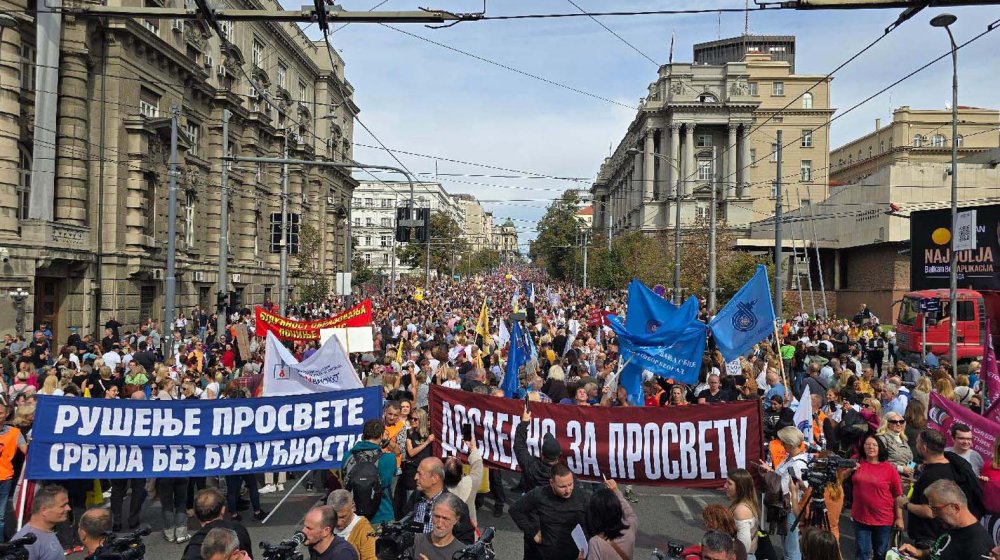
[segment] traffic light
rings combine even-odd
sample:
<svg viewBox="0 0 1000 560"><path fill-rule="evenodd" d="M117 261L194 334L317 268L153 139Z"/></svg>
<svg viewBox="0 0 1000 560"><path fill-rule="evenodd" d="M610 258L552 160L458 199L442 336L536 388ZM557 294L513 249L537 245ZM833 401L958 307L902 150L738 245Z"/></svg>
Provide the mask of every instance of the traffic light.
<svg viewBox="0 0 1000 560"><path fill-rule="evenodd" d="M232 307L235 310L242 308L242 291L234 291L230 293L230 299Z"/></svg>
<svg viewBox="0 0 1000 560"><path fill-rule="evenodd" d="M425 243L429 240L430 222L430 208L417 208L415 214L416 214L415 219L422 221L422 226L415 228L416 238L413 242L421 244Z"/></svg>
<svg viewBox="0 0 1000 560"><path fill-rule="evenodd" d="M397 242L404 243L410 243L410 227L401 225L410 219L409 207L401 207L396 209L396 223L395 238Z"/></svg>
<svg viewBox="0 0 1000 560"><path fill-rule="evenodd" d="M225 310L228 305L228 295L224 292L221 291L217 293L217 310Z"/></svg>

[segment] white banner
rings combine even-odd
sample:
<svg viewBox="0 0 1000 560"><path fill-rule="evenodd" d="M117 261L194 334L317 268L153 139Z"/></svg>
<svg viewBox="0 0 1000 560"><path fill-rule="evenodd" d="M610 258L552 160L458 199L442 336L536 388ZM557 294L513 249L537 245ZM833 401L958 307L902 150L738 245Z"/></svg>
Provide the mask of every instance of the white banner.
<svg viewBox="0 0 1000 560"><path fill-rule="evenodd" d="M342 328L320 329L320 343L324 344L332 337L336 336L336 338L346 353L367 352L374 352L374 346L373 333L371 325L362 327L350 327Z"/></svg>
<svg viewBox="0 0 1000 560"><path fill-rule="evenodd" d="M299 363L289 350L283 346L273 333L267 332L263 374L263 396L296 395L317 392L362 388L363 386L346 353L334 336L309 358Z"/></svg>
<svg viewBox="0 0 1000 560"><path fill-rule="evenodd" d="M954 244L954 250L958 251L969 250L975 250L977 247L976 231L977 225L977 210L967 210L969 211L958 212Z"/></svg>

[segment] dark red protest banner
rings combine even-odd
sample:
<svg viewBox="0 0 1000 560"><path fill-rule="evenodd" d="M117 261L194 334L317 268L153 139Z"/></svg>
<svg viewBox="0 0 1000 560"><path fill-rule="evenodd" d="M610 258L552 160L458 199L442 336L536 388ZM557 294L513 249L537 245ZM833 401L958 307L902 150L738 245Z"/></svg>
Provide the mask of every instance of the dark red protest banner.
<svg viewBox="0 0 1000 560"><path fill-rule="evenodd" d="M335 316L315 321L295 321L267 311L260 307L255 308L255 332L257 336L265 336L268 331L272 332L280 340L285 341L318 340L320 336L320 329L331 328L368 326L372 324L372 304L370 299L366 299L359 304Z"/></svg>
<svg viewBox="0 0 1000 560"><path fill-rule="evenodd" d="M528 428L528 446L532 455L539 456L540 434L552 433L562 445L562 461L579 477L600 480L601 476L643 485L709 488L722 486L729 471L755 464L762 457L761 410L757 401L741 401L736 403L663 408L617 408L531 403L532 420ZM435 386L430 387L430 413L436 453L445 455L464 454L468 451L461 440L461 426L470 422L487 466L516 470L518 465L513 450L515 430L523 413L523 401L482 395Z"/></svg>

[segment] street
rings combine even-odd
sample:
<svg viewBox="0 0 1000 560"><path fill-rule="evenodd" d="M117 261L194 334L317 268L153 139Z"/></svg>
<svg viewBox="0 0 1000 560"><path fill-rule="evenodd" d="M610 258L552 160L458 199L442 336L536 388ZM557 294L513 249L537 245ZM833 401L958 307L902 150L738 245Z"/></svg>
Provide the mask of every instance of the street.
<svg viewBox="0 0 1000 560"><path fill-rule="evenodd" d="M694 490L648 487L633 487L639 502L633 506L640 521L639 533L634 559L648 559L655 548L665 552L668 541L677 541L686 546L695 543L703 532L701 516L702 509L709 504L725 504L722 492L702 489ZM248 512L243 512L244 522L253 540L255 560L262 559L260 541L276 543L289 537L300 528L303 516L323 495L317 492L307 492L300 487L296 489L265 526L253 520ZM520 533L507 514L498 519L491 515L491 502L487 501L486 506L478 510L481 527L494 527L496 531L494 546L498 559L521 559L523 547ZM143 508L142 521L149 524L155 530L145 541L147 548L146 557L160 560L179 559L185 546L166 542L160 531L162 524L159 505L155 502ZM846 512L841 521L842 549L853 551L853 531ZM263 508L270 512L281 498L281 493L261 495ZM516 480L513 476L505 477L508 488L508 500L512 500L510 488ZM189 525L194 533L197 522L191 518ZM777 550L781 549L776 537L771 536ZM76 554L75 558L82 558L82 554Z"/></svg>

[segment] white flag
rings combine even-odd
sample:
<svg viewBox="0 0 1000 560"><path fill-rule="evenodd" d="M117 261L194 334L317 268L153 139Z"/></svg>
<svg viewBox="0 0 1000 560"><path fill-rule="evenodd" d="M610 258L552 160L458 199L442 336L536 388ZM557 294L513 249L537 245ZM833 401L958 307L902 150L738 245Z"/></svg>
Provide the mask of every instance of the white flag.
<svg viewBox="0 0 1000 560"><path fill-rule="evenodd" d="M505 321L501 319L499 327L499 342L498 347L503 348L510 340L511 336Z"/></svg>
<svg viewBox="0 0 1000 560"><path fill-rule="evenodd" d="M808 444L814 443L813 438L813 428L812 430L813 417L812 402L809 387L810 386L806 385L799 400L799 405L793 417L793 421L795 425L803 434L805 442Z"/></svg>
<svg viewBox="0 0 1000 560"><path fill-rule="evenodd" d="M295 358L272 333L268 331L263 373L263 396L293 395L329 391L364 388L346 353L335 335L326 341L317 352L299 364Z"/></svg>

